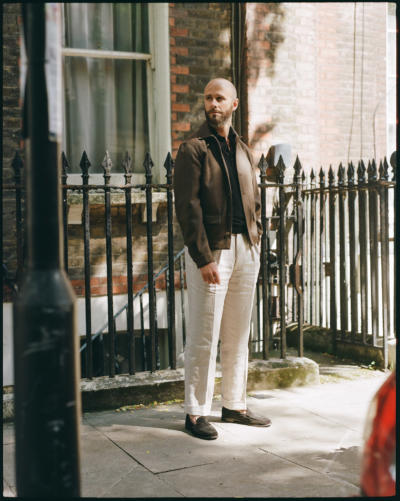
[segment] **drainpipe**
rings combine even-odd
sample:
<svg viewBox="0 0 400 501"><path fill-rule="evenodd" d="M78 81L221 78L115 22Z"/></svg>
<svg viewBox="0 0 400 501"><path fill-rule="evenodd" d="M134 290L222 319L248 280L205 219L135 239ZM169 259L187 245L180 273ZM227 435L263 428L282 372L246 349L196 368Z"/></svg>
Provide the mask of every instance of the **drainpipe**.
<svg viewBox="0 0 400 501"><path fill-rule="evenodd" d="M51 55L61 49L51 37L58 25L46 23L46 14L50 13L49 8L60 8L60 4L23 4L23 24L27 61L27 74L24 104L24 127L26 162L27 241L28 266L14 308L15 427L16 433L16 484L18 497L80 497L80 472L79 435L80 408L78 350L76 328L76 299L71 285L65 273L61 243L61 231L60 154L59 135L52 135L55 99L51 102L50 96L54 93L54 85L46 90L46 75L50 81L49 74ZM51 54L46 53L47 66L45 71L45 57L46 41Z"/></svg>

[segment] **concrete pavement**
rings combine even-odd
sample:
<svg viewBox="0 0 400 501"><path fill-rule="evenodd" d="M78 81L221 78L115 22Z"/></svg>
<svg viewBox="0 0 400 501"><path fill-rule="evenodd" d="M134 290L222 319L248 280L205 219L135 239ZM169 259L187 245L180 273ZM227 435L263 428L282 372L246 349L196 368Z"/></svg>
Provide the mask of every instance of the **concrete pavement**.
<svg viewBox="0 0 400 501"><path fill-rule="evenodd" d="M272 426L268 428L253 428L220 421L221 403L219 399L214 400L210 419L218 430L219 438L210 442L197 439L184 431L183 403L176 403L98 412L84 413L81 428L81 468L82 496L128 498L157 497L346 497L359 494L360 449L365 418L369 403L375 392L389 374L371 370L368 376L310 386L249 392L248 405L256 412L272 418ZM13 423L4 423L4 495L15 495L14 452L14 438Z"/></svg>

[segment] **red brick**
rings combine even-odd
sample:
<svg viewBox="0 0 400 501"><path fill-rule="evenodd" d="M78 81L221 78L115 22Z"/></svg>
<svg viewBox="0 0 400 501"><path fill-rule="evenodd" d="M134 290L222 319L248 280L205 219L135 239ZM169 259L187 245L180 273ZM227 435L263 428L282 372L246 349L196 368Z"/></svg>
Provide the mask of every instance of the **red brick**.
<svg viewBox="0 0 400 501"><path fill-rule="evenodd" d="M175 65L176 63L176 58L175 56L171 56L170 59L170 64Z"/></svg>
<svg viewBox="0 0 400 501"><path fill-rule="evenodd" d="M186 28L177 28L173 27L172 29L171 27L170 34L171 36L186 37L188 36L188 29Z"/></svg>
<svg viewBox="0 0 400 501"><path fill-rule="evenodd" d="M189 73L189 67L187 66L174 66L172 67L171 68L171 73L179 74L183 74L188 75Z"/></svg>
<svg viewBox="0 0 400 501"><path fill-rule="evenodd" d="M178 47L174 46L176 47L171 47L170 52L171 54L178 55L187 56L188 54L188 48L186 47Z"/></svg>
<svg viewBox="0 0 400 501"><path fill-rule="evenodd" d="M181 131L185 132L190 131L190 123L186 122L179 122L181 123L176 123L174 126L174 130L177 131Z"/></svg>
<svg viewBox="0 0 400 501"><path fill-rule="evenodd" d="M177 119L177 114L175 113L171 113L171 119L172 121L176 121ZM175 132L172 132L172 136L174 133Z"/></svg>
<svg viewBox="0 0 400 501"><path fill-rule="evenodd" d="M181 103L172 103L172 109L173 111L188 112L190 111L190 107L189 104Z"/></svg>
<svg viewBox="0 0 400 501"><path fill-rule="evenodd" d="M170 26L174 26L175 24L175 19L172 17L170 17L169 20L169 24Z"/></svg>
<svg viewBox="0 0 400 501"><path fill-rule="evenodd" d="M189 87L188 85L184 85L174 84L172 87L172 92L181 93L188 93L189 91Z"/></svg>

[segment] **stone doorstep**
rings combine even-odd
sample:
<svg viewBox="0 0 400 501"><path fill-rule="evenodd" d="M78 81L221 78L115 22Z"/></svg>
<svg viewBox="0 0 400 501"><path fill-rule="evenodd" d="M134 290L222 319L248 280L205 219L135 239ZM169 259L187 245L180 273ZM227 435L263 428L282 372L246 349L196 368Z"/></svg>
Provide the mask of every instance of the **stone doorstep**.
<svg viewBox="0 0 400 501"><path fill-rule="evenodd" d="M133 375L116 375L113 379L105 376L90 380L86 379L81 380L80 384L83 412L113 409L126 405L149 404L155 401L159 403L177 399L184 399L184 369L173 370L167 369L155 373L143 372ZM288 356L286 359L272 358L268 360L253 360L249 361L247 391L261 390L319 384L319 367L317 363L307 358L292 357ZM14 401L12 393L3 394L3 421L12 421L14 416ZM221 374L220 365L217 364L214 395L220 395Z"/></svg>

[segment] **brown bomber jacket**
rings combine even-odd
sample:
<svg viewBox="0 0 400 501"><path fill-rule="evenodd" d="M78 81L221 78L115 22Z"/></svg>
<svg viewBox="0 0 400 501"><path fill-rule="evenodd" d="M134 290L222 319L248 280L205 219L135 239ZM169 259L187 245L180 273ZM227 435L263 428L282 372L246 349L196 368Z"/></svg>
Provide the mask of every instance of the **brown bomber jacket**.
<svg viewBox="0 0 400 501"><path fill-rule="evenodd" d="M177 218L183 234L184 242L188 249L190 255L199 268L213 261L212 250L230 248L232 219L232 197L228 170L222 154L218 139L213 135L205 121L198 131L180 145L175 163L174 174L175 207ZM250 151L234 130L236 137L236 162L243 205L249 237L252 245L258 244L262 232L260 195L257 183L255 168ZM211 141L217 141L223 165L222 169L219 161L214 156L209 146Z"/></svg>

